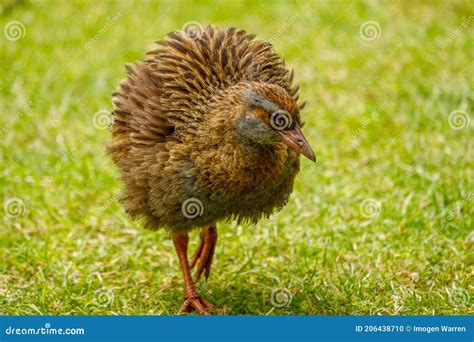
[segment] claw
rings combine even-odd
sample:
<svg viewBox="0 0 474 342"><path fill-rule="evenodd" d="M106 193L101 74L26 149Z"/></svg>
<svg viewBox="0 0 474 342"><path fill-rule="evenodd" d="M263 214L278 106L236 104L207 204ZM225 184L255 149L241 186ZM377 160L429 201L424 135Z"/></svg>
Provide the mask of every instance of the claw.
<svg viewBox="0 0 474 342"><path fill-rule="evenodd" d="M186 297L186 298L181 310L182 313L189 313L190 309L193 308L198 313L202 315L210 315L210 314L206 309L206 302L197 294L196 294Z"/></svg>

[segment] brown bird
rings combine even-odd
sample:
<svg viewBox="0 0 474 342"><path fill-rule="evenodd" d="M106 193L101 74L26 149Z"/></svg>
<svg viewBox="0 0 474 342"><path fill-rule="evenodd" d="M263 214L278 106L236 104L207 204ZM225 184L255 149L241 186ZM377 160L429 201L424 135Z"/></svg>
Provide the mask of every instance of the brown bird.
<svg viewBox="0 0 474 342"><path fill-rule="evenodd" d="M189 312L192 308L202 315L217 308L200 297L195 284L203 273L208 280L217 238L216 222L233 219L255 223L285 205L292 190L295 176L299 170L299 153L315 161L314 153L301 131L300 111L305 104L298 104L299 87L292 84L294 73L289 71L270 43L257 40L255 36L235 28L218 28L209 26L204 29L193 27L170 33L142 61L126 66L127 75L113 95L113 111L112 140L109 146L109 152L121 171L121 178L125 186L122 203L126 211L134 218L141 218L146 226L152 229L165 228L170 232L179 260L185 283L185 301L181 312ZM191 260L187 258L188 234L193 228L201 228L200 242ZM194 281L190 271L197 265Z"/></svg>

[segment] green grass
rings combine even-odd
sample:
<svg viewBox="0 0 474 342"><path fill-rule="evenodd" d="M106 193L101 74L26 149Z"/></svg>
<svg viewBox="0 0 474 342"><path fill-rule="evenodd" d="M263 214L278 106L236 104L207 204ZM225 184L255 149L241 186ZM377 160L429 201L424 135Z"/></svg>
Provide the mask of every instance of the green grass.
<svg viewBox="0 0 474 342"><path fill-rule="evenodd" d="M473 50L474 4L467 1L452 1L383 3L339 2L238 2L148 2L90 1L6 2L0 15L1 73L0 106L2 219L0 225L0 314L177 314L183 299L182 281L172 244L165 232L149 232L128 218L115 199L121 188L118 173L104 149L110 133L93 125L94 112L111 109L110 95L124 75L123 64L140 59L153 42L190 21L220 25L235 25L271 41L293 69L309 104L304 112L305 132L318 157L317 165L303 159L294 194L287 207L269 220L252 227L223 222L218 226L220 235L210 282L202 286L205 297L231 314L473 314L473 140L472 122L457 130L449 126L449 114L458 109L465 118L473 119ZM21 21L27 33L17 41L7 40L3 28L13 20ZM358 29L366 21L374 21L380 26L380 36L370 41L363 40ZM291 295L290 304L280 307L272 305L271 293L279 288ZM367 198L380 206L379 214L364 211ZM13 199L21 199L18 216ZM192 236L194 248L197 241L196 231Z"/></svg>

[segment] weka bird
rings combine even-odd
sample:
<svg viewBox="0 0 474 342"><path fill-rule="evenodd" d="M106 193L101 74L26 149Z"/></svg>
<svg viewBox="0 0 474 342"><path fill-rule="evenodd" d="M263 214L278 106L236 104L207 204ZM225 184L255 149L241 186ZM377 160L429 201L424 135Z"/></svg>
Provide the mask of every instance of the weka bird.
<svg viewBox="0 0 474 342"><path fill-rule="evenodd" d="M223 220L233 219L256 222L263 217L267 217L277 208L284 206L293 187L294 178L299 169L299 153L315 161L314 153L301 132L300 111L304 104L298 104L299 86L292 86L293 72L286 69L284 62L275 52L271 44L257 40L255 36L234 28L218 28L209 26L202 30L190 28L168 34L155 50L148 52L145 60L126 67L127 75L113 95L113 124L111 128L113 138L108 150L120 170L125 187L122 203L128 213L135 218L142 218L148 228L155 229L162 227L169 230L177 252L185 283L185 302L181 311L186 312L193 308L202 315L217 308L200 297L195 285L202 273L208 278L217 238L216 222ZM200 243L191 261L187 259L188 233L192 228L201 228ZM194 281L190 271L196 264L197 268Z"/></svg>

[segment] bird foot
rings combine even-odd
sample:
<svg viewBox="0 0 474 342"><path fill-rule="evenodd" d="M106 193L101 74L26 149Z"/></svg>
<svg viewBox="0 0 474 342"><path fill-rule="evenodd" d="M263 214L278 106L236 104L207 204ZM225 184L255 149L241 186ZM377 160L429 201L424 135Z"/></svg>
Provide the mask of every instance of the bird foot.
<svg viewBox="0 0 474 342"><path fill-rule="evenodd" d="M192 295L186 296L184 303L181 310L181 313L189 313L192 307L198 314L205 315L211 315L209 311L220 313L224 310L211 304L202 298L196 293Z"/></svg>
<svg viewBox="0 0 474 342"><path fill-rule="evenodd" d="M197 282L199 279L203 271L204 271L206 282L210 274L211 266L213 258L215 247L217 240L217 231L215 227L209 227L201 231L199 244L193 256L190 266L191 270L197 263L197 268L194 281Z"/></svg>
<svg viewBox="0 0 474 342"><path fill-rule="evenodd" d="M185 300L181 310L182 313L187 313L193 308L198 314L205 315L210 315L209 311L221 311L223 310L209 303L201 297L191 276L191 267L197 263L198 259L200 260L197 272L197 278L198 280L203 270L206 270L206 280L209 275L212 258L217 237L217 232L215 227L211 227L201 231L201 238L199 246L193 258L192 265L189 264L187 258L187 249L189 239L188 234L177 234L172 236L173 242L175 246L179 260L185 284Z"/></svg>

